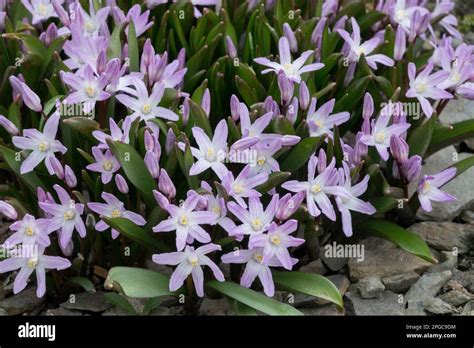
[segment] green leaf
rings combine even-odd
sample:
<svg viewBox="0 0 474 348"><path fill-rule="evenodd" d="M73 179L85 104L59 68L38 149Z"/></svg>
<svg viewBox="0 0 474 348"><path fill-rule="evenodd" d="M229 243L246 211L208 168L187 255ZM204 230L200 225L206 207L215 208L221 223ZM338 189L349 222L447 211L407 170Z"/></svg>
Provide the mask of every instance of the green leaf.
<svg viewBox="0 0 474 348"><path fill-rule="evenodd" d="M291 172L275 172L270 174L266 182L260 185L255 188L258 192L263 193L261 194L266 193L279 185L291 176Z"/></svg>
<svg viewBox="0 0 474 348"><path fill-rule="evenodd" d="M135 29L135 25L134 25L133 21L130 21L128 28L128 45L129 63L129 67L131 72L138 72L139 70L139 53L138 42Z"/></svg>
<svg viewBox="0 0 474 348"><path fill-rule="evenodd" d="M234 314L240 316L253 316L258 314L256 310L238 301L231 298L228 298L229 305Z"/></svg>
<svg viewBox="0 0 474 348"><path fill-rule="evenodd" d="M370 203L374 206L378 214L379 213L385 213L397 207L399 203L399 200L395 198L386 196L382 196L384 197L376 197L372 199L370 199Z"/></svg>
<svg viewBox="0 0 474 348"><path fill-rule="evenodd" d="M469 120L461 122L452 125L451 128L436 128L433 133L429 147L427 151L427 156L428 156L450 145L456 144L460 142L470 138L474 138L474 120Z"/></svg>
<svg viewBox="0 0 474 348"><path fill-rule="evenodd" d="M293 172L297 170L307 163L310 156L314 154L317 148L322 144L323 138L321 137L309 137L302 140L295 146L292 149L282 163L280 167L282 171Z"/></svg>
<svg viewBox="0 0 474 348"><path fill-rule="evenodd" d="M32 192L36 193L37 188L40 187L45 188L45 186L39 178L34 171L24 174L20 173L21 162L16 160L17 153L13 150L6 147L0 145L0 154L6 163L15 174L17 178L24 182L28 186Z"/></svg>
<svg viewBox="0 0 474 348"><path fill-rule="evenodd" d="M169 251L170 249L160 241L156 239L149 233L134 223L130 220L125 218L109 218L101 215L102 220L108 225L112 228L117 230L123 235L141 244L149 249L153 251Z"/></svg>
<svg viewBox="0 0 474 348"><path fill-rule="evenodd" d="M96 292L96 290L94 284L88 279L83 277L77 276L78 277L73 277L68 279L67 282L72 284L81 286L82 288L88 292Z"/></svg>
<svg viewBox="0 0 474 348"><path fill-rule="evenodd" d="M144 196L146 198L149 205L155 205L152 192L156 187L155 181L147 169L143 160L137 151L132 146L116 141L112 141L108 140L107 142L114 155L120 163L127 177L130 181Z"/></svg>
<svg viewBox="0 0 474 348"><path fill-rule="evenodd" d="M375 235L388 240L394 243L403 249L423 259L436 264L437 261L431 254L428 246L419 236L408 231L398 225L382 219L369 219L356 225L357 230L368 232Z"/></svg>
<svg viewBox="0 0 474 348"><path fill-rule="evenodd" d="M343 309L343 301L338 289L330 280L320 275L293 271L291 272L283 272L273 271L273 278L275 283L288 290L324 299L336 304L339 308Z"/></svg>
<svg viewBox="0 0 474 348"><path fill-rule="evenodd" d="M123 23L115 27L109 40L109 45L107 49L107 56L108 60L115 58L121 58L122 54L122 49L120 36L124 25Z"/></svg>
<svg viewBox="0 0 474 348"><path fill-rule="evenodd" d="M436 115L432 115L432 117L410 133L407 143L408 143L410 151L410 156L419 155L423 157L427 150L430 144L432 138L435 122L436 124Z"/></svg>
<svg viewBox="0 0 474 348"><path fill-rule="evenodd" d="M148 298L175 295L176 293L171 292L169 289L169 277L153 271L141 268L127 267L114 267L109 270L109 272L104 284L104 288L111 290L113 289L129 297L136 298Z"/></svg>
<svg viewBox="0 0 474 348"><path fill-rule="evenodd" d="M96 139L92 137L92 132L96 130L100 129L100 127L99 123L92 119L87 117L79 116L74 116L76 117L71 117L64 120L63 123L69 126L90 139Z"/></svg>
<svg viewBox="0 0 474 348"><path fill-rule="evenodd" d="M212 129L210 125L209 120L206 114L202 108L202 107L197 104L191 99L189 99L189 118L194 122L190 125L194 125L199 127L202 128L209 137L212 137Z"/></svg>
<svg viewBox="0 0 474 348"><path fill-rule="evenodd" d="M303 315L300 311L289 305L277 301L253 290L241 286L230 281L220 282L214 280L206 283L206 286L215 290L227 296L244 304L261 312L271 315Z"/></svg>
<svg viewBox="0 0 474 348"><path fill-rule="evenodd" d="M474 156L470 156L470 157L464 159L454 164L452 167L454 167L457 169L455 177L459 176L459 175L473 166L474 166Z"/></svg>
<svg viewBox="0 0 474 348"><path fill-rule="evenodd" d="M105 299L117 307L121 308L122 309L126 312L131 315L136 315L137 313L135 309L126 298L119 294L115 293L105 293L104 295Z"/></svg>

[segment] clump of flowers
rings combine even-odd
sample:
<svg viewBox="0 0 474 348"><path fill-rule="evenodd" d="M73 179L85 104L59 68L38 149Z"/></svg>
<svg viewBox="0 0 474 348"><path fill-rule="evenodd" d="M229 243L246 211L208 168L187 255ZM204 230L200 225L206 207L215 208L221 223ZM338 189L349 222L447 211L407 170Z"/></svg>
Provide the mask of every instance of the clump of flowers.
<svg viewBox="0 0 474 348"><path fill-rule="evenodd" d="M300 265L318 256L318 242L368 232L384 237L414 223L418 209L430 211L433 205L457 199L442 190L442 186L473 164L471 157L437 173L422 173L423 158L470 135L456 124L446 128L437 119L450 100L462 98L474 99L473 47L461 42L450 0L444 0L431 13L421 0L379 0L374 3L341 1L148 1L122 9L114 0L103 4L52 0L30 1L13 0L0 8L2 95L0 108L1 214L11 221L11 235L4 243L0 272L16 271L14 294L35 282L38 296L56 293L72 277L86 284L124 291L127 296L144 297L140 291L128 293L127 281L146 284L148 297L186 294L193 305L210 290L249 305L256 296L273 296L277 288L306 292L297 284L302 278L317 293L322 282L332 290L324 296L340 306L343 300L330 280L298 272ZM434 260L428 250L406 230L406 249L429 261ZM147 260L174 268L170 277L143 270ZM276 300L265 299L257 309L274 313L277 307L299 315L290 305L276 306ZM55 280L46 290L46 278L53 275Z"/></svg>

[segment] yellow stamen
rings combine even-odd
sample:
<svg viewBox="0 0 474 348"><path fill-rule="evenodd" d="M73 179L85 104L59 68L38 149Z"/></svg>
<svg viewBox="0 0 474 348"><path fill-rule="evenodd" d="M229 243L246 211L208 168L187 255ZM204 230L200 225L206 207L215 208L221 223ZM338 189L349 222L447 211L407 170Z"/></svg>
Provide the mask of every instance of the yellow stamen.
<svg viewBox="0 0 474 348"><path fill-rule="evenodd" d="M74 211L70 209L65 212L63 216L64 220L70 220L74 219L75 215L75 212Z"/></svg>
<svg viewBox="0 0 474 348"><path fill-rule="evenodd" d="M260 219L256 218L251 221L251 225L255 232L256 231L260 231L262 229L263 225L262 221Z"/></svg>
<svg viewBox="0 0 474 348"><path fill-rule="evenodd" d="M383 132L378 132L375 136L375 141L378 143L384 143L385 139L385 133Z"/></svg>
<svg viewBox="0 0 474 348"><path fill-rule="evenodd" d="M234 184L236 185L233 185L233 191L237 194L239 194L243 192L244 190L243 186L238 184Z"/></svg>
<svg viewBox="0 0 474 348"><path fill-rule="evenodd" d="M33 268L37 267L38 261L36 258L32 258L27 261L27 263L28 267Z"/></svg>
<svg viewBox="0 0 474 348"><path fill-rule="evenodd" d="M424 83L418 83L415 88L415 90L418 94L422 94L422 93L426 92L427 88L427 85Z"/></svg>
<svg viewBox="0 0 474 348"><path fill-rule="evenodd" d="M311 192L314 194L316 194L320 192L322 190L320 185L318 184L314 184L311 188Z"/></svg>
<svg viewBox="0 0 474 348"><path fill-rule="evenodd" d="M151 106L149 104L145 104L144 106L143 104L142 110L144 114L147 114L151 112Z"/></svg>
<svg viewBox="0 0 474 348"><path fill-rule="evenodd" d="M274 235L270 237L270 241L275 245L277 245L277 246L281 244L281 240L279 236L278 235Z"/></svg>
<svg viewBox="0 0 474 348"><path fill-rule="evenodd" d="M95 97L97 92L95 87L94 89L94 87L89 85L85 89L85 91L88 97L91 98Z"/></svg>
<svg viewBox="0 0 474 348"><path fill-rule="evenodd" d="M33 236L35 234L35 230L31 227L27 227L25 230L25 234L28 236Z"/></svg>
<svg viewBox="0 0 474 348"><path fill-rule="evenodd" d="M46 152L49 148L49 144L46 142L42 142L38 145L38 149L42 152Z"/></svg>
<svg viewBox="0 0 474 348"><path fill-rule="evenodd" d="M199 265L198 258L194 255L190 255L188 258L189 263L194 267Z"/></svg>
<svg viewBox="0 0 474 348"><path fill-rule="evenodd" d="M183 226L187 226L188 224L188 219L186 215L182 215L178 220L178 223Z"/></svg>
<svg viewBox="0 0 474 348"><path fill-rule="evenodd" d="M102 166L105 171L111 171L113 168L113 164L111 160L108 160L104 161Z"/></svg>
<svg viewBox="0 0 474 348"><path fill-rule="evenodd" d="M111 212L111 217L114 218L120 217L122 216L122 212L120 210L116 209Z"/></svg>

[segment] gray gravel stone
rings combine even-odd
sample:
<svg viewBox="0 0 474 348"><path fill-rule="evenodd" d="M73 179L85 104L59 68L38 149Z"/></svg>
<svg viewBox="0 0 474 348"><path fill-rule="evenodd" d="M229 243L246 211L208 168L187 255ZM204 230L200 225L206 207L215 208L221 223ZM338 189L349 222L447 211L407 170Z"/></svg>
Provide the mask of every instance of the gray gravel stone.
<svg viewBox="0 0 474 348"><path fill-rule="evenodd" d="M368 299L369 298L378 298L386 288L379 277L367 277L362 279L357 283L362 298Z"/></svg>
<svg viewBox="0 0 474 348"><path fill-rule="evenodd" d="M448 270L453 270L458 264L458 255L454 253L451 251L443 251L442 253L441 251L440 263L434 265L428 268L428 270L424 273L439 273Z"/></svg>
<svg viewBox="0 0 474 348"><path fill-rule="evenodd" d="M3 301L0 301L0 308L5 310L9 315L16 315L31 311L40 306L44 301L45 297L39 298L36 295L36 287L30 287L13 296L5 298Z"/></svg>
<svg viewBox="0 0 474 348"><path fill-rule="evenodd" d="M474 300L474 296L468 292L464 289L460 290L452 290L446 293L439 296L442 300L456 307L462 305L471 300Z"/></svg>
<svg viewBox="0 0 474 348"><path fill-rule="evenodd" d="M447 281L452 277L452 272L448 270L440 273L424 274L408 291L405 296L405 300L409 307L418 304L430 299L436 295Z"/></svg>
<svg viewBox="0 0 474 348"><path fill-rule="evenodd" d="M61 307L57 307L59 308L49 309L42 315L49 316L80 316L84 315L79 311L71 310Z"/></svg>
<svg viewBox="0 0 474 348"><path fill-rule="evenodd" d="M407 291L413 284L417 282L420 277L420 275L414 271L410 271L392 276L382 278L382 282L384 285L386 290L389 290L396 293L403 293Z"/></svg>
<svg viewBox="0 0 474 348"><path fill-rule="evenodd" d="M365 255L364 261L358 261L355 259L350 259L348 265L350 277L351 281L356 282L363 278L371 276L377 276L383 278L392 276L412 271L421 273L427 269L431 264L401 249L391 242L375 237L369 237L359 242L365 245L364 251Z"/></svg>
<svg viewBox="0 0 474 348"><path fill-rule="evenodd" d="M474 225L468 224L461 224L449 222L420 222L409 227L410 231L420 236L430 246L438 250L447 251L452 251L456 249L461 254L467 253L470 249L474 247Z"/></svg>
<svg viewBox="0 0 474 348"><path fill-rule="evenodd" d="M307 316L343 316L344 312L343 311L339 311L335 305L333 304L329 304L321 306L310 308L301 308L300 311L302 312Z"/></svg>
<svg viewBox="0 0 474 348"><path fill-rule="evenodd" d="M312 261L307 264L302 266L299 270L300 272L317 274L324 275L326 274L328 270L327 269L323 264L320 258L316 260Z"/></svg>
<svg viewBox="0 0 474 348"><path fill-rule="evenodd" d="M439 298L431 298L424 301L424 306L425 310L431 313L436 314L446 314L455 313L456 309L451 305L447 303Z"/></svg>
<svg viewBox="0 0 474 348"><path fill-rule="evenodd" d="M399 303L399 295L396 294L390 291L384 291L379 298L371 299L363 299L358 292L347 292L345 295L347 301L345 301L346 311L346 315L357 315L361 316L366 315L375 315L373 316L386 315L392 316L401 315L405 315L404 310L403 303Z"/></svg>
<svg viewBox="0 0 474 348"><path fill-rule="evenodd" d="M215 299L205 298L202 302L199 309L199 315L210 316L221 316L230 315L231 311L228 302L225 298L219 299Z"/></svg>

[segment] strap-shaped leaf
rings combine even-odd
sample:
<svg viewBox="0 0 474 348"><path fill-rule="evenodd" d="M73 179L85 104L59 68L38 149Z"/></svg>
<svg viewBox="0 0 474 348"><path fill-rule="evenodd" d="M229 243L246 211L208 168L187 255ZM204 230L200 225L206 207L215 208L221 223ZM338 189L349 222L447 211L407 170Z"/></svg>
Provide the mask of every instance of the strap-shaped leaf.
<svg viewBox="0 0 474 348"><path fill-rule="evenodd" d="M408 139L408 143L410 150L410 156L417 155L424 156L429 146L432 139L433 132L436 121L436 115L432 115L430 119L426 121L419 127L412 131Z"/></svg>
<svg viewBox="0 0 474 348"><path fill-rule="evenodd" d="M299 272L283 272L273 271L273 278L275 283L285 289L320 298L327 300L335 304L342 309L343 307L343 301L338 289L331 281L321 275Z"/></svg>
<svg viewBox="0 0 474 348"><path fill-rule="evenodd" d="M139 53L138 42L136 34L135 26L133 22L134 21L130 21L128 28L128 44L129 64L130 70L131 72L135 72L139 71Z"/></svg>
<svg viewBox="0 0 474 348"><path fill-rule="evenodd" d="M143 194L146 199L148 204L153 204L154 201L152 192L156 187L156 183L146 167L144 161L136 150L132 146L116 141L112 141L108 140L107 142L114 155L120 163L127 177L134 186Z"/></svg>
<svg viewBox="0 0 474 348"><path fill-rule="evenodd" d="M300 311L289 305L277 301L251 289L245 288L233 282L228 281L220 282L214 280L206 283L206 286L215 290L246 305L259 311L271 315L303 315Z"/></svg>
<svg viewBox="0 0 474 348"><path fill-rule="evenodd" d="M444 128L436 128L433 133L429 147L427 153L428 156L450 145L456 144L460 142L470 138L474 138L474 120L468 120L454 124L453 124L451 129Z"/></svg>
<svg viewBox="0 0 474 348"><path fill-rule="evenodd" d="M430 262L438 262L431 254L428 246L418 235L414 234L395 224L385 220L379 219L370 219L360 223L356 226L357 230L368 232L375 235L388 240L399 246L403 249L421 258Z"/></svg>
<svg viewBox="0 0 474 348"><path fill-rule="evenodd" d="M147 232L143 229L131 221L125 218L109 218L102 216L101 218L111 227L130 239L135 241L141 244L151 250L156 251L169 251L170 249L165 245L161 242L154 238L153 238L152 234Z"/></svg>
<svg viewBox="0 0 474 348"><path fill-rule="evenodd" d="M104 284L104 288L111 290L113 289L129 297L136 298L148 298L174 295L174 293L169 290L169 277L157 272L141 268L127 267L113 267L110 270Z"/></svg>
<svg viewBox="0 0 474 348"><path fill-rule="evenodd" d="M300 141L289 153L282 163L280 167L282 171L293 172L297 170L306 164L311 155L313 155L317 149L321 145L323 138L321 137L308 137Z"/></svg>
<svg viewBox="0 0 474 348"><path fill-rule="evenodd" d="M257 188L255 189L261 193L265 193L276 187L286 180L288 178L292 175L288 172L275 172L270 174L268 180L264 183L256 187Z"/></svg>

